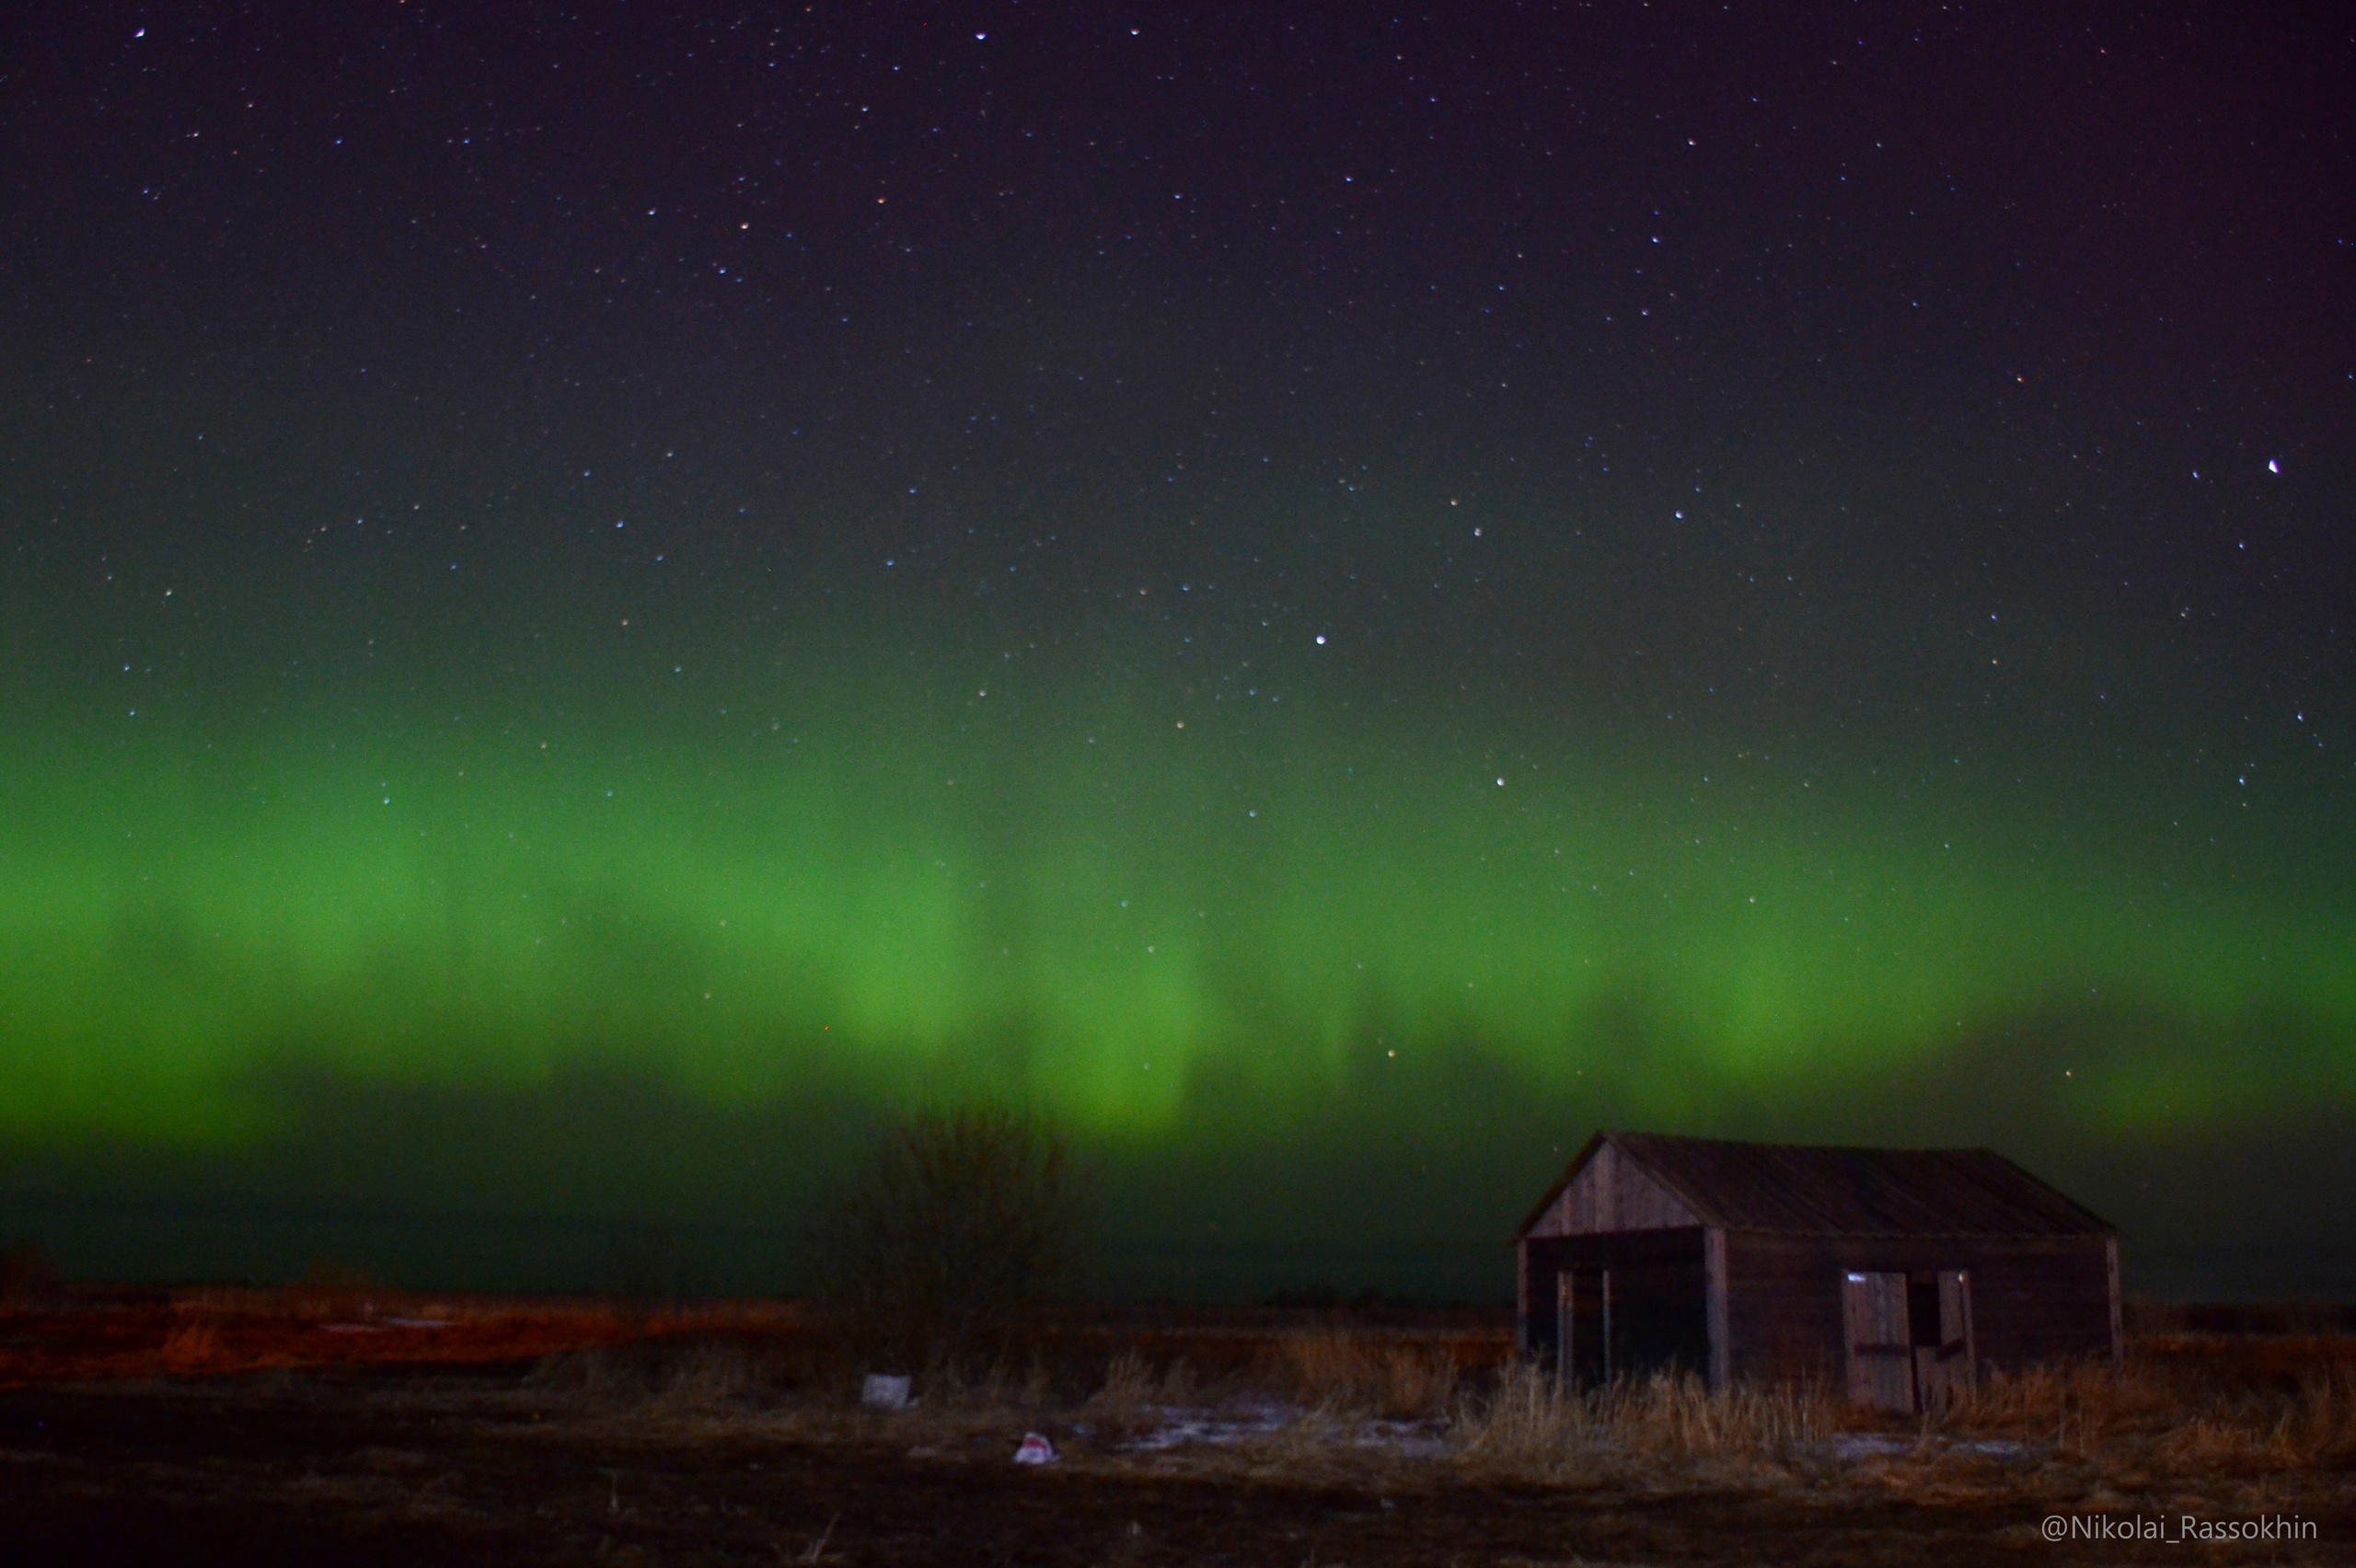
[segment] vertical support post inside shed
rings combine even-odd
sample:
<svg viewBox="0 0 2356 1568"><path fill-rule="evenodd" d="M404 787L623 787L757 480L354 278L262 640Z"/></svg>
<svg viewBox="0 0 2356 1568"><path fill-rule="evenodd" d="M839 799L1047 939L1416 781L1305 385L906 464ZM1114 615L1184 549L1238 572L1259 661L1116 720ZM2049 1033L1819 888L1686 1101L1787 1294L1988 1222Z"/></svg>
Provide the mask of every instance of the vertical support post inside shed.
<svg viewBox="0 0 2356 1568"><path fill-rule="evenodd" d="M1556 1310L1555 1366L1558 1389L1567 1392L1573 1386L1573 1353L1575 1338L1575 1285L1573 1273L1566 1268L1556 1274Z"/></svg>
<svg viewBox="0 0 2356 1568"><path fill-rule="evenodd" d="M1600 1292L1602 1381L1608 1388L1613 1378L1613 1351L1611 1283L1611 1270L1607 1267L1600 1271Z"/></svg>
<svg viewBox="0 0 2356 1568"><path fill-rule="evenodd" d="M1704 1232L1705 1331L1707 1341L1707 1374L1710 1389L1722 1391L1731 1383L1727 1240L1725 1229L1714 1226Z"/></svg>

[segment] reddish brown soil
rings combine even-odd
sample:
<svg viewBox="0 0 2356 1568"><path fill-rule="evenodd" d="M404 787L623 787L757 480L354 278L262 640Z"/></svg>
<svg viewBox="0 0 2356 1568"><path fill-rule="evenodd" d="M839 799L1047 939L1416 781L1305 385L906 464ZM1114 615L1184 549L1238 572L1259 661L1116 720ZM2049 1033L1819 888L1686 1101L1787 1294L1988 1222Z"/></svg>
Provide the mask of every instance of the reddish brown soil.
<svg viewBox="0 0 2356 1568"><path fill-rule="evenodd" d="M0 1388L45 1382L223 1374L274 1368L514 1363L564 1352L675 1336L721 1337L775 1351L807 1351L815 1333L806 1314L784 1301L724 1301L646 1310L596 1298L404 1295L383 1291L215 1288L178 1291L94 1291L42 1309L0 1309ZM1052 1357L1095 1361L1126 1349L1160 1365L1184 1358L1207 1378L1248 1370L1265 1355L1275 1334L1344 1318L1356 1332L1411 1334L1419 1345L1442 1348L1461 1371L1490 1371L1511 1356L1510 1314L1485 1309L1326 1312L1311 1309L1109 1309L1057 1325L1044 1337Z"/></svg>
<svg viewBox="0 0 2356 1568"><path fill-rule="evenodd" d="M0 1388L34 1383L231 1373L271 1368L512 1363L656 1335L687 1333L787 1341L804 1332L790 1303L728 1303L663 1312L634 1312L607 1302L551 1297L433 1297L290 1290L199 1289L191 1291L98 1294L43 1309L0 1311Z"/></svg>

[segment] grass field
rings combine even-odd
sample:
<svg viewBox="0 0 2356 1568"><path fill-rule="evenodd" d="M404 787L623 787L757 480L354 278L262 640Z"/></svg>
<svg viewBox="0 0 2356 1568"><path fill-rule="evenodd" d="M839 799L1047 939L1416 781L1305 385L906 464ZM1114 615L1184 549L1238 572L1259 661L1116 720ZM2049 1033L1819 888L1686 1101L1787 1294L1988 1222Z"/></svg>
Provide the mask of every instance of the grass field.
<svg viewBox="0 0 2356 1568"><path fill-rule="evenodd" d="M1923 1421L1871 1415L1808 1386L1708 1391L1691 1379L1649 1379L1568 1396L1515 1360L1502 1314L1173 1309L1075 1314L1043 1326L1022 1358L918 1377L913 1410L863 1409L858 1375L814 1318L785 1303L719 1303L660 1309L595 1300L404 1296L332 1279L293 1290L92 1294L0 1313L0 1505L36 1562L133 1553L180 1562L367 1561L1175 1563L2169 1562L2329 1562L2356 1560L2356 1336L2143 1332L2123 1366L2070 1366L1989 1382L1957 1408ZM2186 1544L2184 1531L2269 1522L2274 1539ZM1035 1431L1057 1449L1052 1465L1016 1467L1015 1445ZM2081 1536L2048 1542L2049 1516Z"/></svg>

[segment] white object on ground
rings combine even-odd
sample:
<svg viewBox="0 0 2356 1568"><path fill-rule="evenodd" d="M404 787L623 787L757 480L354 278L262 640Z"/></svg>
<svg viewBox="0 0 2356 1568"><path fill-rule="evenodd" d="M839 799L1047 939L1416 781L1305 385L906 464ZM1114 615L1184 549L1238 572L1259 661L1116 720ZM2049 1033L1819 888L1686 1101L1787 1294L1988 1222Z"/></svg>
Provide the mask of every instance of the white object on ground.
<svg viewBox="0 0 2356 1568"><path fill-rule="evenodd" d="M1025 1435L1013 1456L1016 1464L1042 1465L1054 1462L1058 1458L1050 1440L1044 1435L1034 1432Z"/></svg>
<svg viewBox="0 0 2356 1568"><path fill-rule="evenodd" d="M911 1378L905 1375L869 1375L864 1379L861 1400L862 1405L871 1409L897 1411L908 1409L910 1402Z"/></svg>

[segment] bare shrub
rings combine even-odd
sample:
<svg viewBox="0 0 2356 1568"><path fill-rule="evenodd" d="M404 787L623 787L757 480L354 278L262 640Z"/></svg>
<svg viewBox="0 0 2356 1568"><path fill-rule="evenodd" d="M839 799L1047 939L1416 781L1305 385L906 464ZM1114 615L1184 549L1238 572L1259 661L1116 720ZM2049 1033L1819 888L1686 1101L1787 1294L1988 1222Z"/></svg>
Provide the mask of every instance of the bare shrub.
<svg viewBox="0 0 2356 1568"><path fill-rule="evenodd" d="M827 1288L848 1343L872 1365L894 1371L919 1372L950 1364L993 1365L1013 1353L1036 1312L1071 1285L1076 1267L1079 1202L1078 1169L1066 1138L1038 1120L998 1109L918 1113L891 1128L836 1208L826 1237Z"/></svg>

